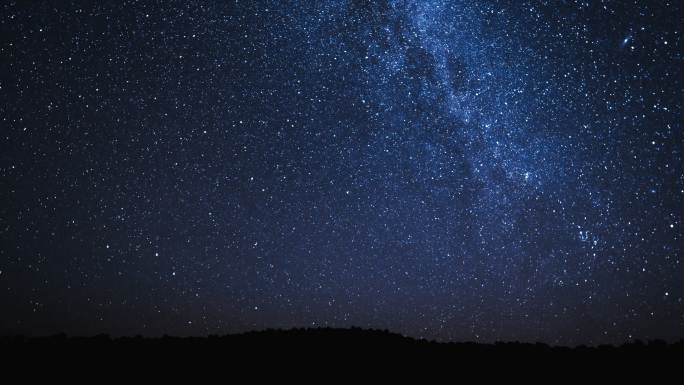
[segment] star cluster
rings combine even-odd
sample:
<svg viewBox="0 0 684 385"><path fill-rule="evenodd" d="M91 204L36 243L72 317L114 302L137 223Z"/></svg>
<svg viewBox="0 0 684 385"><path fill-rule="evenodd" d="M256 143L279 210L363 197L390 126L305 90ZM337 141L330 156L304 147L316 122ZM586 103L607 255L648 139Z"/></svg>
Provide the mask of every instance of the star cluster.
<svg viewBox="0 0 684 385"><path fill-rule="evenodd" d="M259 329L321 326L378 328L439 340L516 340L566 344L620 343L634 338L675 340L684 336L684 267L681 263L684 222L682 5L675 1L332 1L234 1L226 2L7 2L0 11L0 202L0 332L6 334L93 333L207 335Z"/></svg>

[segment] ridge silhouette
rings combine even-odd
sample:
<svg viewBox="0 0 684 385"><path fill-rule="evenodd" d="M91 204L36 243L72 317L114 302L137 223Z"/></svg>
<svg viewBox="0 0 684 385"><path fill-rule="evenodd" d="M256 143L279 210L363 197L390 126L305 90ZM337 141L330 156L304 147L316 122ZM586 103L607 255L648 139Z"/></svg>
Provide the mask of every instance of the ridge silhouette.
<svg viewBox="0 0 684 385"><path fill-rule="evenodd" d="M128 381L147 377L158 383L160 378L170 378L175 382L199 383L204 380L242 383L239 378L262 379L276 378L281 382L286 375L297 380L308 377L326 383L332 379L354 381L375 378L379 379L398 378L402 383L414 379L423 384L430 378L449 378L457 382L470 383L469 376L485 379L502 378L508 381L518 375L524 384L535 379L575 378L579 381L604 378L614 380L618 374L633 380L643 374L651 383L654 377L677 377L684 351L684 340L675 343L635 341L618 346L611 345L567 347L552 346L542 343L500 342L488 344L471 342L442 343L407 337L384 330L318 328L314 329L266 330L219 336L195 337L114 337L104 334L88 337L70 337L63 334L41 337L10 336L0 337L0 349L5 353L2 368L22 375L45 374L54 382L54 374L65 375L68 381L78 377L87 378L89 382L115 378Z"/></svg>
<svg viewBox="0 0 684 385"><path fill-rule="evenodd" d="M467 382L468 373L484 378L501 377L508 379L516 373L527 379L574 377L581 381L587 378L587 374L604 373L613 380L617 372L634 379L635 373L643 373L651 379L654 375L677 374L684 355L684 340L674 343L659 341L642 342L636 341L617 346L608 345L567 347L551 346L541 343L501 342L494 343L456 342L445 343L407 337L384 330L318 328L314 329L266 330L219 336L195 337L112 337L105 334L89 337L70 337L63 334L41 337L10 336L0 337L0 348L4 353L3 368L26 373L59 373L96 379L120 375L122 379L141 378L139 373L146 373L156 380L163 375L177 381L181 372L189 378L188 383L197 383L198 378L236 380L240 371L256 378L280 378L287 373L297 378L307 375L320 381L346 376L352 381L374 374L379 380L394 376L404 383L410 373L424 381L430 374L451 376L460 382Z"/></svg>
<svg viewBox="0 0 684 385"><path fill-rule="evenodd" d="M317 328L269 329L261 331L252 331L238 334L214 335L203 337L184 337L172 336L152 337L134 336L112 337L106 334L87 337L62 334L35 337L23 336L0 336L0 347L17 349L44 350L55 348L66 350L101 349L129 350L138 349L166 351L181 348L187 348L207 350L220 349L225 353L231 351L250 352L277 351L298 352L315 351L340 353L345 351L359 353L383 353L387 354L408 353L433 353L447 355L504 353L534 355L598 355L607 354L616 355L650 353L684 353L684 339L671 344L661 340L645 342L637 340L617 346L607 344L595 346L580 345L575 347L553 346L544 343L510 342L481 343L473 342L440 342L404 336L387 330L353 328Z"/></svg>

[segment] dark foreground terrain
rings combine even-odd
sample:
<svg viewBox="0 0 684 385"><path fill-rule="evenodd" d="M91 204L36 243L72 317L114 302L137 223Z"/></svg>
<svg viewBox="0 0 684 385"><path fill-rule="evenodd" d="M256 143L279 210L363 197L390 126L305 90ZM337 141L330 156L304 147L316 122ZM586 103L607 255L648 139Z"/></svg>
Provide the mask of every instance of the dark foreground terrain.
<svg viewBox="0 0 684 385"><path fill-rule="evenodd" d="M0 337L0 349L13 352L19 357L25 355L34 359L45 356L57 359L71 356L89 359L94 357L143 358L147 360L170 358L200 359L205 358L257 359L261 360L278 359L316 359L320 360L344 358L348 359L417 358L459 359L477 361L483 359L522 360L526 359L575 360L607 361L612 360L642 360L652 358L684 358L684 340L669 344L662 341L634 342L618 346L603 345L595 347L560 347L537 343L502 342L493 344L465 343L441 343L414 339L386 331L375 330L319 328L314 329L270 330L223 336L193 337L125 337L113 338L107 335L100 335L92 337L70 337L63 335L40 337Z"/></svg>
<svg viewBox="0 0 684 385"><path fill-rule="evenodd" d="M414 339L385 331L353 329L313 329L271 330L234 335L184 338L174 337L149 338L139 337L112 338L106 335L90 337L68 337L64 335L45 337L0 337L0 370L9 378L33 379L37 377L60 383L73 383L83 381L88 383L141 381L150 379L156 383L171 381L175 383L247 383L246 379L298 383L312 380L318 383L360 383L379 380L388 383L432 383L446 379L451 383L471 383L475 381L503 379L507 382L524 383L564 380L571 382L602 381L640 383L665 383L679 378L684 357L684 341L670 344L660 341L630 343L620 346L576 347L572 348L514 342L489 344L467 343L440 343Z"/></svg>

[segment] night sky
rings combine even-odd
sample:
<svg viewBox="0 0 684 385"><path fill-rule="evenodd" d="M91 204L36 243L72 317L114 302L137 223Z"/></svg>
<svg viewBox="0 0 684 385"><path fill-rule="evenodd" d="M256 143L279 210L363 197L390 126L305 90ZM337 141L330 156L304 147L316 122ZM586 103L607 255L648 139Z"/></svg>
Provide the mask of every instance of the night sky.
<svg viewBox="0 0 684 385"><path fill-rule="evenodd" d="M414 337L459 341L537 341L565 345L611 343L660 338L671 342L684 336L684 171L682 26L684 18L682 1L278 1L115 1L109 2L3 1L0 16L0 334L208 335L274 328L354 326L385 329Z"/></svg>

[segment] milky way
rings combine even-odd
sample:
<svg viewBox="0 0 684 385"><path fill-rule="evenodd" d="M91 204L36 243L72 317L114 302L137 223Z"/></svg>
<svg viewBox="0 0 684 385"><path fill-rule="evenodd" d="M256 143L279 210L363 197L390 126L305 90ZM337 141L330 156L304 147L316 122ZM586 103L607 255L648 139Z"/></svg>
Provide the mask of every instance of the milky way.
<svg viewBox="0 0 684 385"><path fill-rule="evenodd" d="M461 341L523 340L572 345L659 338L672 341L684 337L684 268L682 261L684 178L682 119L682 6L679 2L359 1L216 2L6 3L0 13L0 117L2 124L0 163L0 331L4 334L219 334L271 328L350 326L387 329L415 337Z"/></svg>

